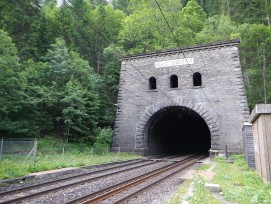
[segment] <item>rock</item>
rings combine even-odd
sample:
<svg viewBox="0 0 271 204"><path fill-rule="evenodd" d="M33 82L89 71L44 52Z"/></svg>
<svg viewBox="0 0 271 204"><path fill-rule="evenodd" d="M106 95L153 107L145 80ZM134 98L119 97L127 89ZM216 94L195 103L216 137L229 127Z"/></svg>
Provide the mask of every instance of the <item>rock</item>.
<svg viewBox="0 0 271 204"><path fill-rule="evenodd" d="M206 183L205 185L205 189L206 188L212 192L217 193L219 193L221 189L219 184L210 184Z"/></svg>

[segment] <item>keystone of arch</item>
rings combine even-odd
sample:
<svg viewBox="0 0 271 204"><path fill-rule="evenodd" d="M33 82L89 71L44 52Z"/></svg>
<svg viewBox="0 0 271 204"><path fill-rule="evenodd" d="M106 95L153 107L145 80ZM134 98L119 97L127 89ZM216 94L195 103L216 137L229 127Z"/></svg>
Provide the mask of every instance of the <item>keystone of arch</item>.
<svg viewBox="0 0 271 204"><path fill-rule="evenodd" d="M203 104L197 103L192 102L194 101L186 100L182 100L178 103L167 102L163 102L151 105L146 108L143 114L140 118L137 124L135 138L135 149L139 149L144 148L144 136L145 128L150 120L151 117L159 111L167 107L182 107L190 109L194 111L200 115L203 118L209 129L211 137L211 149L220 149L220 143L219 124L216 116L212 114L212 112L207 109Z"/></svg>

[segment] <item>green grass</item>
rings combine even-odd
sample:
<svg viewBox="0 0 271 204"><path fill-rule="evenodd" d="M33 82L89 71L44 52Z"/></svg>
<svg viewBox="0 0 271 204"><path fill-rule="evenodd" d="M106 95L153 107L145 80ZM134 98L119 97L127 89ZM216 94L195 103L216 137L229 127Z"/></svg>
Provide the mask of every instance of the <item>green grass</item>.
<svg viewBox="0 0 271 204"><path fill-rule="evenodd" d="M185 180L182 184L177 190L174 194L172 198L164 204L180 204L183 199L183 198L185 195L189 187L192 182L191 180Z"/></svg>
<svg viewBox="0 0 271 204"><path fill-rule="evenodd" d="M229 162L224 159L219 157L215 158L216 165L213 171L216 173L214 178L213 178L212 182L220 185L222 190L221 194L224 198L224 199L234 203L242 204L267 203L271 204L271 184L265 184L259 176L256 170L249 168L246 163L243 155L232 155L231 157L235 162ZM179 190L167 204L179 204L182 200L189 187L189 183L194 183L194 193L193 197L189 198L188 201L191 204L199 204L203 203L210 204L218 204L222 202L213 197L209 191L204 188L205 179L198 177L190 181L185 181L183 186L182 184ZM203 165L198 168L198 171L203 170L209 169L211 165Z"/></svg>
<svg viewBox="0 0 271 204"><path fill-rule="evenodd" d="M271 184L268 185L264 183L255 170L248 167L245 162L243 155L233 155L234 162L232 163L225 162L224 159L216 158L217 165L215 168L216 175L214 178L213 182L221 185L222 190L224 198L231 202L243 204L258 203L271 203Z"/></svg>
<svg viewBox="0 0 271 204"><path fill-rule="evenodd" d="M192 204L222 204L222 202L217 199L211 194L209 190L208 190L204 187L205 183L205 181L203 178L199 177L198 177L194 179L194 185L195 187L193 197L188 200L189 203Z"/></svg>
<svg viewBox="0 0 271 204"><path fill-rule="evenodd" d="M16 157L5 157L0 163L0 180L5 179L17 177L24 176L30 173L48 170L68 167L91 166L96 164L100 164L110 162L138 158L140 156L126 153L115 154L117 153L107 153L104 151L99 151L98 150L99 154L94 154L92 150L88 145L79 143L70 143L66 144L59 140L49 137L38 140L38 153L35 166L33 165L32 160L27 161L29 162L23 163L26 156L22 157L14 156ZM63 146L64 148L64 155L63 152Z"/></svg>
<svg viewBox="0 0 271 204"><path fill-rule="evenodd" d="M139 157L138 156L124 153L121 153L118 155L114 153L110 153L102 155L93 155L82 153L68 153L63 156L62 154L44 155L39 155L36 163L34 166L31 162L25 163L19 163L15 161L17 160L12 160L12 158L3 160L0 164L0 180L5 179L23 176L30 173L49 170L54 169L58 169L67 167L71 167L88 166L110 162L122 160L126 160Z"/></svg>
<svg viewBox="0 0 271 204"><path fill-rule="evenodd" d="M201 177L196 177L190 180L185 180L179 188L174 194L173 197L165 204L180 204L184 199L188 201L191 204L222 204L222 202L221 202L214 197L212 195L209 191L210 190L205 189L204 185L206 181ZM197 171L204 171L210 168L213 164L202 164L204 165L200 165L197 169ZM194 187L193 188L193 196L191 197L187 197L187 192L189 188L192 183L193 183Z"/></svg>
<svg viewBox="0 0 271 204"><path fill-rule="evenodd" d="M209 169L212 165L213 164L203 164L201 165L196 169L200 171L205 171Z"/></svg>
<svg viewBox="0 0 271 204"><path fill-rule="evenodd" d="M192 180L187 180L182 184L174 195L170 200L171 201L166 202L166 204L180 204L184 198L186 200L190 203L188 204L222 204L222 202L218 200L211 194L209 190L205 189L204 184L205 184L205 180L201 177L197 177ZM186 196L187 191L192 181L194 184L193 196L191 197L185 198Z"/></svg>

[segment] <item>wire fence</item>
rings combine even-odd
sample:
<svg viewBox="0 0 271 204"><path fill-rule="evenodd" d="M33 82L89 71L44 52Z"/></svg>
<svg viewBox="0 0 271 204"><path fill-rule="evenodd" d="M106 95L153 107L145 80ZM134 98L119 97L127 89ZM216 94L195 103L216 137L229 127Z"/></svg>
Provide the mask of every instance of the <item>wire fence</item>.
<svg viewBox="0 0 271 204"><path fill-rule="evenodd" d="M0 162L6 159L9 159L16 160L16 162L21 163L32 162L34 165L36 161L37 151L37 139L31 138L6 138L2 137L1 139L0 146Z"/></svg>
<svg viewBox="0 0 271 204"><path fill-rule="evenodd" d="M92 154L90 155L97 155L108 154L109 152L109 148L107 147L91 147L90 153Z"/></svg>
<svg viewBox="0 0 271 204"><path fill-rule="evenodd" d="M88 155L100 155L107 154L111 152L109 147L92 147L90 148L86 151L90 154ZM59 154L61 153L64 157L64 155L72 152L74 153L74 150L69 149L71 148L66 147L62 147L62 149L60 149L56 152ZM86 150L82 150L85 154ZM79 153L78 151L77 153Z"/></svg>
<svg viewBox="0 0 271 204"><path fill-rule="evenodd" d="M97 154L96 155L102 154L106 154L112 152L110 147L92 147L91 150L91 154L93 155ZM120 146L117 151L113 152L116 153L118 156L120 153Z"/></svg>
<svg viewBox="0 0 271 204"><path fill-rule="evenodd" d="M18 164L28 164L35 165L41 162L46 162L48 158L53 159L50 161L55 161L61 160L65 161L74 159L74 155L78 155L81 154L85 156L89 155L90 156L108 156L110 155L119 157L121 151L119 147L117 151L112 152L110 147L91 147L87 148L85 147L81 149L75 148L72 146L62 146L55 147L49 146L43 147L39 151L39 157L37 147L38 142L36 138L6 138L2 137L0 140L0 165L5 160L9 160ZM92 158L94 157L89 157Z"/></svg>

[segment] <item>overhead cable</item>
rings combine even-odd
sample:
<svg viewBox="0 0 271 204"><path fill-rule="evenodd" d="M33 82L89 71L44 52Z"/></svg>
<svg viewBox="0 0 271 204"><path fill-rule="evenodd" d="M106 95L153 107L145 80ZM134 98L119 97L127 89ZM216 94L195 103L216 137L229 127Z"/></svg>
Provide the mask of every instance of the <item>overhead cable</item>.
<svg viewBox="0 0 271 204"><path fill-rule="evenodd" d="M173 37L176 42L176 44L179 46L177 47L181 47L179 43L179 42L174 34L172 29L162 10L162 9L159 4L157 0L154 0L156 3L166 23L168 28L169 28L169 30ZM201 86L200 89L203 93L206 99L215 112L217 114L218 114L214 107L213 106L210 102L210 101L206 94L202 88ZM188 65L188 66L191 71L193 75L194 73L194 72L189 63L183 51L180 49L181 52ZM198 82L199 82L197 78L195 76L195 80Z"/></svg>

